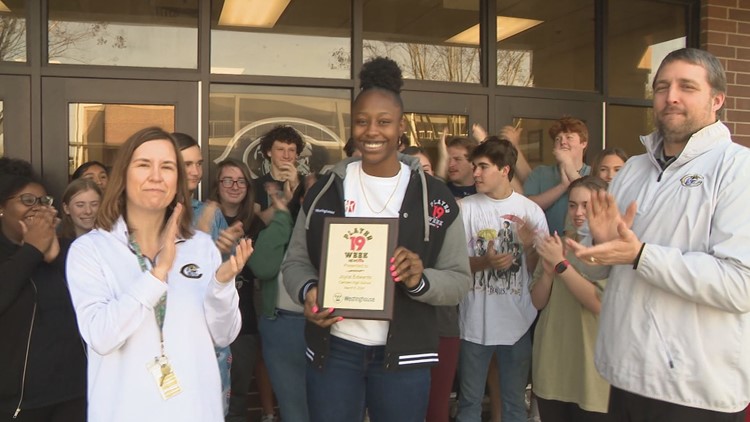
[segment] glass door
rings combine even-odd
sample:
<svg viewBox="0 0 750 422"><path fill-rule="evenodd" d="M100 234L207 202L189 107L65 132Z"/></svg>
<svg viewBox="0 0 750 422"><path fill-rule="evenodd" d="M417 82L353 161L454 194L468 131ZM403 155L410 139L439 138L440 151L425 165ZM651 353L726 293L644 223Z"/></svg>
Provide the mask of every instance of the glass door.
<svg viewBox="0 0 750 422"><path fill-rule="evenodd" d="M44 178L52 195L60 195L67 184L69 177L78 166L87 161L98 161L108 166L112 165L119 147L130 135L145 127L158 126L169 132L185 132L198 139L198 82L108 80L95 79L44 78L42 85L42 92L45 100L42 106L43 131L42 136L43 164Z"/></svg>
<svg viewBox="0 0 750 422"><path fill-rule="evenodd" d="M402 96L407 124L406 133L411 145L421 147L428 153L434 169L438 158L438 146L443 130L447 128L449 137L458 136L471 137L471 125L477 123L487 128L487 116L486 97L478 95L402 92Z"/></svg>
<svg viewBox="0 0 750 422"><path fill-rule="evenodd" d="M586 154L586 162L590 164L596 153L602 149L603 140L601 103L577 101L511 97L497 97L495 101L496 115L491 133L497 133L506 125L522 128L519 148L525 155L532 168L541 164L552 165L555 161L552 151L553 141L548 134L548 130L556 120L562 117L571 117L578 118L586 123L589 134L589 139Z"/></svg>
<svg viewBox="0 0 750 422"><path fill-rule="evenodd" d="M30 81L28 76L0 76L0 155L32 161L32 145L30 131Z"/></svg>

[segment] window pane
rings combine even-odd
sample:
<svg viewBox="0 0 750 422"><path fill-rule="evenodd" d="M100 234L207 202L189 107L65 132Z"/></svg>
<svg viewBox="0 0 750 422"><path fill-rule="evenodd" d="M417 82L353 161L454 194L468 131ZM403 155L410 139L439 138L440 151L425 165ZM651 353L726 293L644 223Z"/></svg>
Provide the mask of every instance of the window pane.
<svg viewBox="0 0 750 422"><path fill-rule="evenodd" d="M654 123L652 109L649 107L636 107L607 105L607 124L605 146L608 148L617 147L623 149L629 156L642 154L646 151L640 141L640 136L648 134L654 130Z"/></svg>
<svg viewBox="0 0 750 422"><path fill-rule="evenodd" d="M535 167L538 165L555 165L556 161L553 154L553 141L549 138L548 131L558 119L542 119L532 118L514 117L512 125L523 129L520 136L519 145L519 151L523 153L531 167Z"/></svg>
<svg viewBox="0 0 750 422"><path fill-rule="evenodd" d="M529 0L524 1L508 0L497 0L497 84L501 85L583 90L595 90L595 84L595 51L594 0L569 0L563 1Z"/></svg>
<svg viewBox="0 0 750 422"><path fill-rule="evenodd" d="M0 2L0 61L22 62L26 62L26 28L24 0L4 0Z"/></svg>
<svg viewBox="0 0 750 422"><path fill-rule="evenodd" d="M198 0L164 1L142 0L130 0L87 2L75 2L63 0L49 0L48 45L49 63L177 68L197 68L198 40Z"/></svg>
<svg viewBox="0 0 750 422"><path fill-rule="evenodd" d="M405 116L407 124L406 134L410 141L410 146L418 146L424 149L427 153L434 168L438 159L438 143L441 138L443 129L448 127L448 137L460 136L464 137L468 137L468 115L455 115L433 114L413 113L406 111Z"/></svg>
<svg viewBox="0 0 750 422"><path fill-rule="evenodd" d="M607 42L608 54L609 91L611 96L642 98L652 98L652 82L661 61L669 52L686 46L686 5L640 0L616 0L609 2L608 37Z"/></svg>
<svg viewBox="0 0 750 422"><path fill-rule="evenodd" d="M211 73L337 78L350 78L351 0L212 0ZM267 12L261 15L260 8Z"/></svg>
<svg viewBox="0 0 750 422"><path fill-rule="evenodd" d="M69 107L69 174L73 173L76 168L85 162L93 160L99 161L108 166L113 164L117 151L122 143L135 132L146 127L157 126L168 132L174 132L174 106L168 105L142 105L71 103Z"/></svg>
<svg viewBox="0 0 750 422"><path fill-rule="evenodd" d="M350 90L223 85L213 84L211 88L209 111L209 140L210 176L215 170L215 164L226 158L235 158L247 163L254 177L262 176L270 170L270 162L260 153L258 138L277 125L290 125L300 132L306 144L298 162L299 171L304 174L320 171L324 166L338 162L344 155L343 150L350 128Z"/></svg>
<svg viewBox="0 0 750 422"><path fill-rule="evenodd" d="M431 0L411 1L389 0L370 0L364 4L364 33L363 52L364 60L377 56L388 56L397 62L403 71L404 78L426 80L480 83L479 16L479 0Z"/></svg>

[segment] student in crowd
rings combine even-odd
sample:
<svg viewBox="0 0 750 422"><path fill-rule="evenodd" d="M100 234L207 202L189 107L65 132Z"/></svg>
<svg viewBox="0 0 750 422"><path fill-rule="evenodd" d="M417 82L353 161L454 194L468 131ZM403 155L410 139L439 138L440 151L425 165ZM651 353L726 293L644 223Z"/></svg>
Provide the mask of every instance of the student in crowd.
<svg viewBox="0 0 750 422"><path fill-rule="evenodd" d="M580 259L612 267L603 299L595 357L597 370L612 385L609 410L623 421L652 420L677 421L742 421L750 396L750 299L750 221L745 214L750 203L750 150L733 142L728 128L718 119L726 97L726 76L718 58L703 50L684 48L669 53L660 64L653 81L653 107L656 131L641 139L648 153L630 158L615 178L608 194L593 195L587 218L596 245L591 247L567 240Z"/></svg>
<svg viewBox="0 0 750 422"><path fill-rule="evenodd" d="M527 417L524 399L531 359L531 339L530 328L537 314L528 289L531 277L528 268L534 268L538 258L532 247L535 238L548 230L542 210L532 201L513 191L510 183L513 176L517 153L510 141L491 138L474 149L470 157L475 168L473 173L478 193L460 200L466 234L471 270L474 274L473 287L459 305L459 320L461 336L461 350L459 356L459 386L460 386L457 422L476 421L480 419L482 401L489 363L495 353L500 375L503 422L525 422Z"/></svg>
<svg viewBox="0 0 750 422"><path fill-rule="evenodd" d="M625 151L619 148L606 148L598 153L591 166L592 169L591 174L603 180L608 183L611 183L615 176L620 170L628 159L628 156Z"/></svg>
<svg viewBox="0 0 750 422"><path fill-rule="evenodd" d="M82 178L88 179L94 181L102 191L106 190L108 182L108 175L109 171L105 165L98 161L89 161L80 165L74 172L71 178L71 180Z"/></svg>
<svg viewBox="0 0 750 422"><path fill-rule="evenodd" d="M96 229L74 242L68 257L67 274L82 335L88 346L88 422L139 421L223 421L221 388L214 347L227 347L239 332L241 321L234 279L252 252L251 241L242 239L237 243L234 254L223 262L210 236L192 229L192 210L187 203L189 198L185 168L173 137L159 128L146 128L132 135L121 147L113 167L111 182L99 211Z"/></svg>
<svg viewBox="0 0 750 422"><path fill-rule="evenodd" d="M303 176L298 172L297 161L304 148L305 144L297 130L290 126L279 125L275 127L261 137L260 146L262 154L270 160L271 167L269 173L254 180L254 190L258 193L255 200L260 209L256 208L261 219L268 225L272 219L275 211L271 206L270 198L266 194L265 184L270 183L275 183L288 199L288 208L295 219L300 207L300 200L303 190L301 183Z"/></svg>
<svg viewBox="0 0 750 422"><path fill-rule="evenodd" d="M186 179L192 211L192 226L210 235L224 258L229 256L237 242L242 236L244 232L241 221L236 221L230 228L215 202L206 204L195 198L203 173L203 158L198 142L191 136L184 133L176 132L172 134L175 140L185 167ZM216 350L217 360L221 377L221 387L224 400L224 412L227 413L229 404L231 387L231 377L230 373L232 360L230 347L228 346Z"/></svg>
<svg viewBox="0 0 750 422"><path fill-rule="evenodd" d="M263 356L283 420L306 422L310 419L307 404L305 346L304 332L305 320L302 307L291 299L283 285L280 269L291 235L294 222L287 207L288 199L275 183L265 185L274 211L272 222L258 235L257 251L247 263L260 281L262 298L259 326L262 342ZM305 191L316 181L313 174L305 176Z"/></svg>
<svg viewBox="0 0 750 422"><path fill-rule="evenodd" d="M423 148L414 146L408 146L401 151L402 154L413 156L418 158L422 167L423 172L431 176L435 176L434 175L431 162L426 152Z"/></svg>
<svg viewBox="0 0 750 422"><path fill-rule="evenodd" d="M63 215L60 228L60 237L66 239L74 239L88 232L93 229L96 219L96 215L102 199L102 191L96 183L89 179L82 178L72 181L63 193L62 202L62 207Z"/></svg>
<svg viewBox="0 0 750 422"><path fill-rule="evenodd" d="M581 120L570 117L564 117L555 122L548 132L550 137L554 141L553 152L557 164L550 166L543 165L535 167L524 184L524 193L544 210L547 220L550 233L563 233L565 228L565 219L568 201L567 194L568 188L571 182L590 173L591 168L583 162L588 142L588 130L585 124Z"/></svg>
<svg viewBox="0 0 750 422"><path fill-rule="evenodd" d="M231 345L232 361L230 370L231 386L229 405L226 421L243 422L248 418L247 398L255 367L261 357L254 296L255 290L255 276L247 265L234 279L239 295L239 306L242 317L242 327L238 336ZM265 226L254 212L254 194L249 169L242 161L228 158L218 164L209 199L218 205L223 217L230 226L239 221L244 231L244 237L252 240L254 245L259 233ZM273 407L268 410L271 420L273 417Z"/></svg>
<svg viewBox="0 0 750 422"><path fill-rule="evenodd" d="M456 198L462 198L476 193L473 176L473 166L469 159L473 150L479 143L473 139L462 137L455 137L446 140L447 168L447 180L446 184ZM438 177L442 176L441 172L437 172Z"/></svg>
<svg viewBox="0 0 750 422"><path fill-rule="evenodd" d="M173 135L177 143L181 156L186 168L187 182L193 214L193 224L202 231L209 233L223 255L229 253L243 233L240 220L236 222L230 229L220 210L214 203L209 206L195 198L203 173L203 157L197 141L190 135L184 133L174 132ZM207 215L203 217L205 211Z"/></svg>
<svg viewBox="0 0 750 422"><path fill-rule="evenodd" d="M268 193L270 191L282 193L286 199L286 206L294 220L297 216L300 206L300 199L305 191L302 183L303 175L297 170L297 161L305 147L305 142L297 130L290 126L280 125L268 131L261 137L260 144L261 153L271 162L271 171L253 181L253 189L256 193L255 200L259 207L258 214L265 225L270 225L277 210L272 206L273 202ZM259 365L257 375L261 404L266 414L273 409L273 392L269 375L265 365ZM269 188L268 185L274 185L276 189Z"/></svg>
<svg viewBox="0 0 750 422"><path fill-rule="evenodd" d="M591 266L579 260L569 248L565 248L561 237L556 233L537 243L536 250L541 258L531 285L531 296L535 307L540 310L540 317L535 330L532 365L533 389L537 397L541 420L545 422L607 422L616 420L607 414L609 393L609 385L597 372L594 366L594 347L598 331L598 316L601 309L601 296L606 285L607 269L600 266ZM582 244L590 245L592 239L587 227L586 208L592 195L598 192L606 192L607 184L598 177L586 176L572 182L569 191L568 218L572 225L572 231L564 235Z"/></svg>
<svg viewBox="0 0 750 422"><path fill-rule="evenodd" d="M450 397L453 387L458 360L458 356L460 344L457 308L456 306L441 306L436 308L437 322L439 341L439 347L438 351L439 363L431 368L431 376L430 397L426 417L427 422L448 422L450 417ZM420 147L409 146L402 151L403 154L414 156L419 159L424 173L433 176L432 165L425 151Z"/></svg>
<svg viewBox="0 0 750 422"><path fill-rule="evenodd" d="M523 130L520 126L520 118L516 126L507 125L503 127L497 137L500 139L507 139L512 143L518 152L518 157L514 177L510 184L516 193L524 194L523 185L530 174L532 170L524 154L520 149L520 143ZM481 143L488 139L487 131L480 124L472 124L472 136L477 142Z"/></svg>
<svg viewBox="0 0 750 422"><path fill-rule="evenodd" d="M361 90L352 106L352 135L362 154L362 158L343 160L307 194L290 242L288 256L282 265L284 282L291 296L305 306L308 367L307 378L308 405L312 422L361 421L366 407L371 421L423 421L427 409L430 384L430 366L438 362L438 337L434 306L455 306L468 290L470 278L460 211L452 195L441 182L423 173L418 159L398 154L398 140L404 130L403 109L400 90L403 83L400 69L391 59L376 58L364 64L360 74ZM324 218L329 216L352 217L399 218L398 244L389 268L395 285L393 321L346 319L332 315L334 309L319 309L317 303L317 285ZM350 360L367 360L367 365L349 365Z"/></svg>
<svg viewBox="0 0 750 422"><path fill-rule="evenodd" d="M0 420L25 422L62 421L85 422L86 358L64 274L64 265L56 233L58 218L52 202L40 180L35 176L29 163L20 160L4 157L0 159L0 273L2 277L0 284L0 355L3 370L0 379Z"/></svg>
<svg viewBox="0 0 750 422"><path fill-rule="evenodd" d="M96 217L103 195L102 191L99 187L92 179L80 178L72 181L63 193L62 202L62 217L60 227L58 232L62 258L65 263L70 246L75 239L93 229L96 221Z"/></svg>

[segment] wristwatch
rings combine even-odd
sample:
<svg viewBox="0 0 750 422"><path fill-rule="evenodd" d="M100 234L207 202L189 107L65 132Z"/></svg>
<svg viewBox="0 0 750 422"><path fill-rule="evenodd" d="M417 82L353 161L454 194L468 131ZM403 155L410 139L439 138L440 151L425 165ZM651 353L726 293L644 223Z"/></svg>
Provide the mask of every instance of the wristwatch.
<svg viewBox="0 0 750 422"><path fill-rule="evenodd" d="M562 261L555 265L554 269L557 274L561 274L562 273L569 267L570 263L567 259L562 260Z"/></svg>

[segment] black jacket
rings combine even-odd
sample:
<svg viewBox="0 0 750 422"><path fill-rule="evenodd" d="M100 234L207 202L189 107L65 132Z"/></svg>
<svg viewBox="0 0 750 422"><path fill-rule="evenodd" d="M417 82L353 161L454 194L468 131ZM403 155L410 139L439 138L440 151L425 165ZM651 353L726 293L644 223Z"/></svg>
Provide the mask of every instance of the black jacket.
<svg viewBox="0 0 750 422"><path fill-rule="evenodd" d="M30 245L16 246L0 232L0 349L0 415L13 414L18 409L36 408L86 396L86 363L85 350L79 334L73 308L64 275L63 252L52 264L45 263L41 252Z"/></svg>
<svg viewBox="0 0 750 422"><path fill-rule="evenodd" d="M438 334L435 307L441 305L457 305L470 288L470 273L465 234L458 207L452 194L443 183L423 173L417 159L399 154L401 160L410 166L411 174L400 212L398 244L418 254L423 262L425 287L417 294L409 293L402 283L398 283L394 299L394 309L386 344L385 369L395 369L437 364ZM345 217L343 187L346 165L354 160L345 160L334 168L328 176L322 178L307 194L293 233L287 258L282 266L285 285L293 298L301 303L300 293L306 284L317 281L322 248L322 230L325 217ZM329 348L330 329L324 329L308 322L306 329L308 356L316 366L322 367Z"/></svg>

